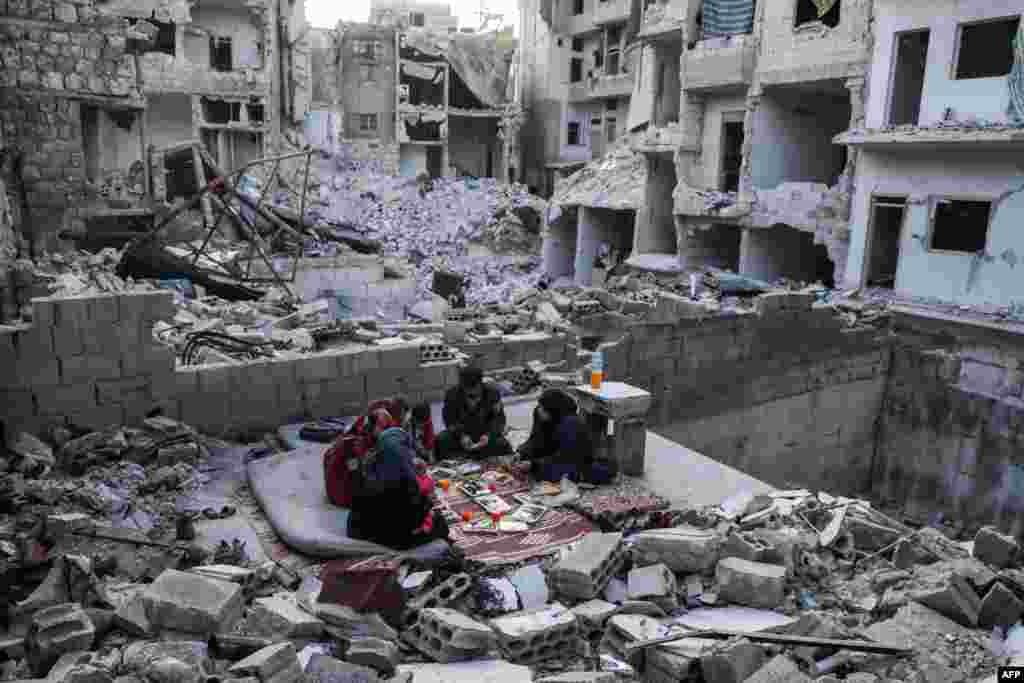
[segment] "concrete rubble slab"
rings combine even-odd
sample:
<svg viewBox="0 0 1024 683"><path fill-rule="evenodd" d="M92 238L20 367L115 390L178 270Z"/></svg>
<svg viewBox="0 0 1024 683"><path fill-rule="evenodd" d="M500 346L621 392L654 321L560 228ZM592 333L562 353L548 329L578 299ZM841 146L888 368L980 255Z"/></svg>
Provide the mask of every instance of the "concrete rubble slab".
<svg viewBox="0 0 1024 683"><path fill-rule="evenodd" d="M785 616L775 611L735 606L712 608L700 608L689 611L685 614L675 618L674 622L693 630L725 629L752 633L757 631L776 630L797 622L794 618Z"/></svg>
<svg viewBox="0 0 1024 683"><path fill-rule="evenodd" d="M60 657L48 673L46 680L50 683L112 683L113 679L111 672L107 668L94 665L92 653L79 651L66 653ZM181 679L181 683L197 683L198 676L193 680L186 678Z"/></svg>
<svg viewBox="0 0 1024 683"><path fill-rule="evenodd" d="M467 661L484 657L494 646L495 636L489 627L458 612L447 608L429 608L421 611L415 624L405 629L402 635L405 640L436 661L443 663Z"/></svg>
<svg viewBox="0 0 1024 683"><path fill-rule="evenodd" d="M151 622L155 627L193 633L211 634L225 629L241 616L243 605L242 588L237 584L174 570L165 570L143 593L147 613Z"/></svg>
<svg viewBox="0 0 1024 683"><path fill-rule="evenodd" d="M784 601L786 582L786 568L782 566L749 561L736 558L727 558L720 561L716 568L716 577L719 587L719 596L725 601L740 605L770 609L778 606Z"/></svg>
<svg viewBox="0 0 1024 683"><path fill-rule="evenodd" d="M618 679L615 673L611 672L581 672L569 672L553 676L548 676L537 680L536 683L616 683Z"/></svg>
<svg viewBox="0 0 1024 683"><path fill-rule="evenodd" d="M389 625L376 613L360 613L348 606L338 605L327 603L319 603L316 607L316 614L325 624L325 629L329 634L342 640L347 641L363 637L376 637L388 640L397 640L399 636L398 632Z"/></svg>
<svg viewBox="0 0 1024 683"><path fill-rule="evenodd" d="M750 642L739 642L719 648L717 651L701 656L701 669L705 683L741 683L746 680L765 665L766 656L764 648Z"/></svg>
<svg viewBox="0 0 1024 683"><path fill-rule="evenodd" d="M265 635L296 639L308 638L313 639L320 637L323 632L323 622L307 612L291 601L281 597L274 596L265 598L258 598L253 601L252 611L247 622L253 628L256 635Z"/></svg>
<svg viewBox="0 0 1024 683"><path fill-rule="evenodd" d="M397 676L410 675L409 683L532 683L533 678L530 667L518 665L502 660L481 660L471 662L448 664L436 664L402 665L398 667Z"/></svg>
<svg viewBox="0 0 1024 683"><path fill-rule="evenodd" d="M631 642L652 639L669 635L672 630L669 625L658 619L640 615L616 615L609 618L601 648L607 647L620 658L626 658L626 645Z"/></svg>
<svg viewBox="0 0 1024 683"><path fill-rule="evenodd" d="M362 638L352 642L345 653L346 661L355 664L369 667L380 672L385 675L390 675L394 673L396 667L402 660L401 654L396 644L392 642L376 638Z"/></svg>
<svg viewBox="0 0 1024 683"><path fill-rule="evenodd" d="M664 563L675 573L698 573L708 571L714 567L718 560L722 543L721 536L713 530L702 530L684 526L667 529L659 529L639 532L631 537L631 551L636 562L640 564L649 564Z"/></svg>
<svg viewBox="0 0 1024 683"><path fill-rule="evenodd" d="M377 683L382 679L374 669L360 665L343 661L320 653L313 655L309 660L304 671L307 679L317 683Z"/></svg>
<svg viewBox="0 0 1024 683"><path fill-rule="evenodd" d="M650 566L635 568L628 573L627 582L628 597L632 600L655 597L664 598L669 597L674 603L677 588L675 576L664 563Z"/></svg>
<svg viewBox="0 0 1024 683"><path fill-rule="evenodd" d="M607 620L616 613L618 608L613 604L599 599L595 599L577 605L571 609L581 629L586 636L599 635L603 632Z"/></svg>
<svg viewBox="0 0 1024 683"><path fill-rule="evenodd" d="M979 627L988 629L994 626L1009 627L1016 623L1024 613L1024 603L1008 588L1001 583L997 581L983 598L979 609L978 622Z"/></svg>
<svg viewBox="0 0 1024 683"><path fill-rule="evenodd" d="M972 553L973 557L987 564L997 568L1007 568L1014 564L1020 555L1020 547L1015 538L1011 536L1002 534L995 527L987 526L979 530L975 537Z"/></svg>
<svg viewBox="0 0 1024 683"><path fill-rule="evenodd" d="M936 652L944 649L947 635L956 638L967 637L972 631L920 603L911 602L900 608L894 617L887 620L877 622L862 630L865 636L877 642L899 647L911 648L923 652Z"/></svg>
<svg viewBox="0 0 1024 683"><path fill-rule="evenodd" d="M292 683L302 678L303 672L299 662L294 644L290 642L277 644L264 648L229 667L228 672L236 676L253 676L259 679L261 683Z"/></svg>
<svg viewBox="0 0 1024 683"><path fill-rule="evenodd" d="M811 683L812 679L801 671L794 661L783 655L778 655L745 680L745 683Z"/></svg>
<svg viewBox="0 0 1024 683"><path fill-rule="evenodd" d="M38 675L44 676L62 655L66 653L91 649L96 636L96 629L91 619L78 603L67 603L40 610L33 615L26 639L26 653L31 669Z"/></svg>
<svg viewBox="0 0 1024 683"><path fill-rule="evenodd" d="M173 660L182 662L191 669L200 672L204 677L213 671L213 665L209 655L209 647L205 642L183 640L179 641L139 642L131 644L124 648L122 656L123 667L126 671L143 676L155 663L166 660Z"/></svg>
<svg viewBox="0 0 1024 683"><path fill-rule="evenodd" d="M544 608L525 611L490 620L491 627L497 635L499 646L507 658L518 663L533 663L560 656L573 647L578 631L575 614L563 605L555 603Z"/></svg>
<svg viewBox="0 0 1024 683"><path fill-rule="evenodd" d="M547 576L549 584L558 593L567 597L583 600L593 599L602 591L624 560L624 553L621 533L610 533L606 534L592 533L582 539L572 551L549 570Z"/></svg>

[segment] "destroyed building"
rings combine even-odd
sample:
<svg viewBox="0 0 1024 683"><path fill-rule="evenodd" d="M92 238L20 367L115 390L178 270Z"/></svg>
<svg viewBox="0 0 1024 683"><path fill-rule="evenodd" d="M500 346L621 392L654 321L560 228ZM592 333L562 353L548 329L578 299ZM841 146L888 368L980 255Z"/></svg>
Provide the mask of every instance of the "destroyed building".
<svg viewBox="0 0 1024 683"><path fill-rule="evenodd" d="M320 42L331 47L315 50L314 62L323 73L314 75L314 81L325 81L319 101L328 108L319 119L337 122L313 125L334 130L316 135L354 143L364 155L386 160L386 166L412 178L424 172L431 177L465 176L516 179L519 116L512 66L514 51L494 33L477 34L438 32L405 23L405 19L396 23L342 23Z"/></svg>
<svg viewBox="0 0 1024 683"><path fill-rule="evenodd" d="M458 29L458 18L452 12L450 4L438 2L425 2L421 0L371 0L369 23L377 25L390 26L402 29L420 28L439 33L455 33Z"/></svg>
<svg viewBox="0 0 1024 683"><path fill-rule="evenodd" d="M301 70L302 57L293 56L305 17L302 2L220 0L205 3L157 2L14 3L8 6L2 27L4 47L3 96L0 100L4 149L19 160L7 167L8 192L22 199L23 226L34 226L25 238L39 249L57 246L62 229L78 235L89 230L91 222L119 221L146 223L152 219L154 203L175 197L192 178L192 160L162 154L166 147L191 140L201 140L219 162L230 169L268 153L292 118L304 114L302 98L309 79L291 77L292 65Z"/></svg>
<svg viewBox="0 0 1024 683"><path fill-rule="evenodd" d="M858 157L851 217L851 247L846 276L847 285L891 288L897 293L967 304L1011 305L1019 299L1020 287L1016 267L1022 246L1017 228L1023 206L1018 146L1024 121L1024 101L1021 88L1024 66L1020 35L1021 4L1012 2L928 3L897 3L881 1L875 7L875 43L865 116L836 140L849 146Z"/></svg>
<svg viewBox="0 0 1024 683"><path fill-rule="evenodd" d="M600 158L626 130L631 114L631 97L643 60L638 45L630 40L631 5L629 0L528 0L521 3L520 72L523 105L527 112L522 134L523 180L545 198L552 195L559 180L578 170L589 161Z"/></svg>

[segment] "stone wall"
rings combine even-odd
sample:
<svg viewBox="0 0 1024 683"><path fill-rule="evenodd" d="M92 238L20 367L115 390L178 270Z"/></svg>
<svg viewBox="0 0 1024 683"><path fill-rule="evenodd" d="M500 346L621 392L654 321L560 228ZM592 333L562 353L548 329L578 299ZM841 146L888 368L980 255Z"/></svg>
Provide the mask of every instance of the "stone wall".
<svg viewBox="0 0 1024 683"><path fill-rule="evenodd" d="M143 292L127 294L64 298L38 298L33 301L35 325L0 327L0 416L12 430L42 431L49 425L70 422L95 429L118 424L136 424L155 407L212 435L235 430L269 430L288 422L310 418L354 414L363 410L369 400L402 394L412 400L437 401L457 380L457 362L421 364L419 344L331 350L298 358L178 367L172 349L152 340L153 322L173 316L172 292ZM523 365L530 360L560 361L575 351L564 336L522 335L497 343L468 345L463 349L488 369Z"/></svg>
<svg viewBox="0 0 1024 683"><path fill-rule="evenodd" d="M992 522L1015 534L1021 533L1024 505L1019 493L1024 482L1024 468L1019 457L1024 435L1024 403L1021 399L1020 367L1024 347L1015 336L991 333L984 339L977 338L986 330L936 320L931 334L921 335L921 320L915 320L912 331L903 327L911 319L898 320L896 326L903 344L894 351L890 381L881 415L877 458L873 472L873 488L879 497L904 506L908 514L926 521L939 515L965 522Z"/></svg>
<svg viewBox="0 0 1024 683"><path fill-rule="evenodd" d="M818 486L845 493L863 493L869 483L875 421L884 389L889 359L887 344L873 327L846 327L828 307L811 306L812 296L783 294L782 304L765 303L763 313L713 313L678 297L663 297L653 312L651 321L664 320L665 324L630 325L627 336L607 352L608 377L649 389L655 398L649 418L652 429L677 442L777 486Z"/></svg>

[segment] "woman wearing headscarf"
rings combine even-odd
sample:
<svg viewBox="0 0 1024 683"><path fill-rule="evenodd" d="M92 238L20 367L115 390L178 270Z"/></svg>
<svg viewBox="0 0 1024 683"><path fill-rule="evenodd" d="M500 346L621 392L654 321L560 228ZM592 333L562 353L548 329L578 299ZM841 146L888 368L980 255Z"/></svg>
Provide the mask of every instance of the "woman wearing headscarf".
<svg viewBox="0 0 1024 683"><path fill-rule="evenodd" d="M596 483L604 483L611 478L611 472L606 465L595 462L593 440L587 426L578 414L578 408L573 398L563 391L556 389L549 389L542 394L535 409L530 437L518 451L520 458L531 462L531 472L534 477L547 481L559 481L564 477L577 481L581 480Z"/></svg>
<svg viewBox="0 0 1024 683"><path fill-rule="evenodd" d="M430 496L423 491L417 475L410 438L385 409L377 409L370 413L365 427L373 433L374 449L359 461L352 478L352 504L347 531L352 538L369 541L395 549L404 550L439 538L447 540L448 528L442 517L433 513Z"/></svg>

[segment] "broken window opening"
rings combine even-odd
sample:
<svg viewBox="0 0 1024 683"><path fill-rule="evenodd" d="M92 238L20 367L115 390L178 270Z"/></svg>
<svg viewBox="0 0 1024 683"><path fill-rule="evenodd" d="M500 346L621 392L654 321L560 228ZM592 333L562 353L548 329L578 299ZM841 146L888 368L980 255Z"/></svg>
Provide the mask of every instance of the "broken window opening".
<svg viewBox="0 0 1024 683"><path fill-rule="evenodd" d="M576 83L582 81L583 61L581 58L572 58L570 62L570 83Z"/></svg>
<svg viewBox="0 0 1024 683"><path fill-rule="evenodd" d="M210 65L212 69L222 72L233 71L232 46L232 37L227 37L210 36Z"/></svg>
<svg viewBox="0 0 1024 683"><path fill-rule="evenodd" d="M618 101L613 99L607 101L606 107L607 111L616 111L617 109Z"/></svg>
<svg viewBox="0 0 1024 683"><path fill-rule="evenodd" d="M930 34L929 29L899 34L896 40L896 65L891 86L890 125L916 125L919 121Z"/></svg>
<svg viewBox="0 0 1024 683"><path fill-rule="evenodd" d="M136 31L146 34L148 39L134 38L129 38L126 43L126 50L133 54L140 54L150 52L159 52L172 56L176 56L176 25L172 22L164 22L151 18L141 20L134 18L127 19L129 27L136 29L146 28L146 31Z"/></svg>
<svg viewBox="0 0 1024 683"><path fill-rule="evenodd" d="M605 124L607 135L607 141L610 143L615 141L616 137L616 118L606 118L606 122Z"/></svg>
<svg viewBox="0 0 1024 683"><path fill-rule="evenodd" d="M374 113L370 114L358 114L358 123L360 132L372 132L378 130L378 123L377 114Z"/></svg>
<svg viewBox="0 0 1024 683"><path fill-rule="evenodd" d="M360 80L365 83L374 81L374 67L371 65L359 65Z"/></svg>
<svg viewBox="0 0 1024 683"><path fill-rule="evenodd" d="M605 67L605 75L615 75L619 73L620 67L620 53L618 49L610 50L607 56L607 61Z"/></svg>
<svg viewBox="0 0 1024 683"><path fill-rule="evenodd" d="M421 12L410 12L409 17L409 22L410 26L419 27L425 27L425 14Z"/></svg>
<svg viewBox="0 0 1024 683"><path fill-rule="evenodd" d="M1014 61L1014 52L1013 45L1018 29L1020 17L961 25L957 58L956 79L960 80L1006 76L1011 71Z"/></svg>
<svg viewBox="0 0 1024 683"><path fill-rule="evenodd" d="M199 191L195 171L193 149L189 147L164 155L164 168L166 191L166 200L171 201L179 197L190 197ZM216 150L216 145L211 146L207 145L208 149L215 154ZM205 134L212 131L203 131L205 140L210 138Z"/></svg>
<svg viewBox="0 0 1024 683"><path fill-rule="evenodd" d="M252 123L262 123L264 120L264 105L260 103L250 103L246 105L248 120Z"/></svg>
<svg viewBox="0 0 1024 683"><path fill-rule="evenodd" d="M80 109L81 133L82 134L84 163L87 177L90 181L95 182L99 181L100 171L99 126L99 111L97 107L91 105L81 104Z"/></svg>
<svg viewBox="0 0 1024 683"><path fill-rule="evenodd" d="M607 45L612 48L619 46L621 37L621 27L616 26L607 29Z"/></svg>
<svg viewBox="0 0 1024 683"><path fill-rule="evenodd" d="M571 48L573 52L583 52L584 48L584 40L580 37L573 37L571 44Z"/></svg>
<svg viewBox="0 0 1024 683"><path fill-rule="evenodd" d="M203 120L208 123L217 124L227 124L233 122L239 122L241 119L241 103L237 102L229 102L221 100L215 100L207 98L202 98L203 116Z"/></svg>
<svg viewBox="0 0 1024 683"><path fill-rule="evenodd" d="M449 84L449 106L465 109L487 109L489 107L473 93L454 69L452 69L448 71L450 81Z"/></svg>
<svg viewBox="0 0 1024 683"><path fill-rule="evenodd" d="M819 16L818 4L813 0L797 0L795 27L810 23L819 22L830 28L836 27L840 21L840 12L841 0L833 0L833 4L824 14Z"/></svg>
<svg viewBox="0 0 1024 683"><path fill-rule="evenodd" d="M976 254L984 251L987 239L988 226L991 214L991 201L940 199L936 204L933 214L930 249L937 251L946 251Z"/></svg>
<svg viewBox="0 0 1024 683"><path fill-rule="evenodd" d="M742 165L742 152L744 137L744 124L741 117L740 120L724 121L722 126L721 161L719 179L719 190L727 192L737 192L739 188L740 173ZM743 115L738 113L737 118Z"/></svg>
<svg viewBox="0 0 1024 683"><path fill-rule="evenodd" d="M580 122L569 122L567 129L567 146L581 146L580 131Z"/></svg>
<svg viewBox="0 0 1024 683"><path fill-rule="evenodd" d="M599 50L595 50L593 53L593 57L595 66L600 69L604 64L604 57L603 53Z"/></svg>
<svg viewBox="0 0 1024 683"><path fill-rule="evenodd" d="M352 45L353 56L363 60L376 61L383 51L383 45L381 41L373 40L353 40Z"/></svg>
<svg viewBox="0 0 1024 683"><path fill-rule="evenodd" d="M584 0L573 0L573 14L578 16L584 14Z"/></svg>
<svg viewBox="0 0 1024 683"><path fill-rule="evenodd" d="M865 271L865 285L871 287L894 288L898 267L900 239L906 206L906 197L880 196L872 198L870 242L868 252L868 260Z"/></svg>

